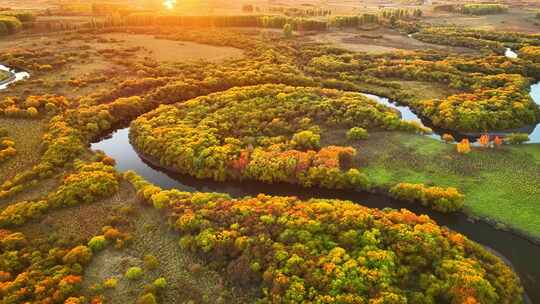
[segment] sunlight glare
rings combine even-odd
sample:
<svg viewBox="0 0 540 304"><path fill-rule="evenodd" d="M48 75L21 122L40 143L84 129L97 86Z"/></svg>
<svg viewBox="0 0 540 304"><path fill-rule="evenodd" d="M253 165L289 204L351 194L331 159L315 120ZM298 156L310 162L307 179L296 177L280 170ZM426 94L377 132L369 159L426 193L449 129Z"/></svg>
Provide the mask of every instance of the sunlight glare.
<svg viewBox="0 0 540 304"><path fill-rule="evenodd" d="M170 10L174 9L176 4L176 0L165 0L163 3L163 4L166 8Z"/></svg>

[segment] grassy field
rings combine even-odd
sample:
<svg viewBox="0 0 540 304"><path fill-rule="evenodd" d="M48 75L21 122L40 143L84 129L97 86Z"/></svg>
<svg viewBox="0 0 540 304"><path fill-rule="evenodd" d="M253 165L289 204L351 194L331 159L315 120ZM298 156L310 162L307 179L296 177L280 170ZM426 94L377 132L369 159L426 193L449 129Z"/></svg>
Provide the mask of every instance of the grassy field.
<svg viewBox="0 0 540 304"><path fill-rule="evenodd" d="M155 38L151 35L129 35L117 33L113 34L102 35L103 38L121 40L113 47L143 47L149 52L151 57L159 61L171 61L169 62L185 61L204 60L216 62L229 58L238 58L242 56L243 52L239 49L228 47L224 47L214 46L190 42L182 42ZM112 46L106 43L105 47L109 48Z"/></svg>
<svg viewBox="0 0 540 304"><path fill-rule="evenodd" d="M34 120L0 117L0 126L8 130L10 136L15 142L15 149L17 150L17 154L12 158L1 164L0 165L0 183L11 178L16 174L30 168L34 165L37 164L41 156L39 147L40 147L42 141L43 131L46 126L46 122L39 120Z"/></svg>
<svg viewBox="0 0 540 304"><path fill-rule="evenodd" d="M470 54L477 51L462 47L454 47L437 45L420 41L394 30L381 28L372 30L349 30L331 31L311 36L311 38L317 42L333 44L338 47L357 52L363 52L375 54L398 51L416 51L430 49Z"/></svg>
<svg viewBox="0 0 540 304"><path fill-rule="evenodd" d="M460 155L455 151L455 147L426 137L409 134L383 132L371 135L369 140L358 144L359 164L372 180L379 185L389 186L399 182L422 183L456 187L466 194L466 210L475 216L488 218L536 237L540 237L540 218L536 215L540 214L540 145L507 146L500 149L492 149L474 148L469 155Z"/></svg>
<svg viewBox="0 0 540 304"><path fill-rule="evenodd" d="M540 30L540 23L534 18L535 14L535 11L531 9L529 10L514 8L505 14L499 14L479 16L462 15L438 13L429 16L426 20L427 22L435 24L444 25L454 24L469 28L492 31L507 31L529 33L538 33Z"/></svg>

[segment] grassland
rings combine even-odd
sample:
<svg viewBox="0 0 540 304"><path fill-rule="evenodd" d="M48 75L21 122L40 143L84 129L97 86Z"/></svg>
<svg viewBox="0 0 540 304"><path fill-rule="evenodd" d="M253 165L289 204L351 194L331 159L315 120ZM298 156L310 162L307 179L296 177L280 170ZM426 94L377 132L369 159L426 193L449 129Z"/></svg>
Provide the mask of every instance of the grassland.
<svg viewBox="0 0 540 304"><path fill-rule="evenodd" d="M16 173L21 172L30 168L38 162L41 155L38 147L40 146L42 137L46 122L39 120L32 120L0 117L0 127L3 127L9 130L9 134L14 140L17 153L13 158L8 160L0 165L0 181L10 180Z"/></svg>
<svg viewBox="0 0 540 304"><path fill-rule="evenodd" d="M457 187L466 194L466 211L477 217L486 217L500 223L500 227L508 226L535 237L540 236L540 220L537 216L540 212L540 146L536 144L506 147L499 149L491 149L475 148L469 155L462 155L455 152L455 146L445 144L430 138L408 134L395 132L372 134L369 140L358 144L359 157L358 161L365 172L377 185L388 186L400 182L423 183Z"/></svg>
<svg viewBox="0 0 540 304"><path fill-rule="evenodd" d="M455 24L469 28L492 31L506 31L528 33L538 33L540 30L540 24L537 19L535 21L535 11L523 9L514 8L505 14L501 14L478 16L447 14L438 14L436 13L430 16L426 21L434 24L443 25Z"/></svg>
<svg viewBox="0 0 540 304"><path fill-rule="evenodd" d="M114 47L141 47L145 48L151 58L160 61L168 61L172 62L185 61L203 60L215 62L230 58L238 58L242 56L243 52L238 49L230 47L221 47L184 41L182 42L162 39L158 39L151 35L130 35L115 33L100 36L105 39L113 39L119 42L113 43ZM111 45L106 45L106 47L111 47Z"/></svg>
<svg viewBox="0 0 540 304"><path fill-rule="evenodd" d="M369 30L354 29L335 31L330 31L312 36L313 40L323 43L329 43L341 48L356 52L364 52L372 54L377 54L398 51L416 51L430 49L441 51L448 51L456 53L465 54L475 53L475 51L464 47L456 47L444 46L427 43L417 40L395 30L380 28Z"/></svg>

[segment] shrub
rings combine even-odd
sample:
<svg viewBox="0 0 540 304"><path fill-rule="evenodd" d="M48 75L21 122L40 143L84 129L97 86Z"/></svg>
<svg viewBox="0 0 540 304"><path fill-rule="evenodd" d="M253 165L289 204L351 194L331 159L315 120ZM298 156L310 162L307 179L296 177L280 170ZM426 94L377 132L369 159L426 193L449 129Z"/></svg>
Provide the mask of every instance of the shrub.
<svg viewBox="0 0 540 304"><path fill-rule="evenodd" d="M107 246L107 239L102 235L101 235L93 237L88 243L88 247L94 252L97 252L102 250L103 249Z"/></svg>
<svg viewBox="0 0 540 304"><path fill-rule="evenodd" d="M151 293L146 293L137 300L136 304L156 304L158 303L155 296Z"/></svg>
<svg viewBox="0 0 540 304"><path fill-rule="evenodd" d="M367 130L363 129L365 128L358 127L354 127L350 129L349 129L346 135L348 140L363 140L368 139L369 136Z"/></svg>
<svg viewBox="0 0 540 304"><path fill-rule="evenodd" d="M21 30L22 28L22 24L16 17L10 16L4 16L0 15L0 35L3 35L14 34Z"/></svg>
<svg viewBox="0 0 540 304"><path fill-rule="evenodd" d="M287 23L283 26L283 34L285 38L291 38L293 34L293 30L291 24Z"/></svg>
<svg viewBox="0 0 540 304"><path fill-rule="evenodd" d="M126 272L124 276L130 280L138 280L142 278L143 274L143 270L139 267L130 267Z"/></svg>
<svg viewBox="0 0 540 304"><path fill-rule="evenodd" d="M63 258L64 263L69 264L73 264L78 263L82 265L85 265L89 263L92 257L92 251L86 246L81 245L74 248L69 251Z"/></svg>
<svg viewBox="0 0 540 304"><path fill-rule="evenodd" d="M526 59L535 62L540 63L540 46L526 46L518 50L520 56L524 59Z"/></svg>
<svg viewBox="0 0 540 304"><path fill-rule="evenodd" d="M471 148L469 140L465 138L466 139L464 139L456 145L457 152L461 154L467 154L471 152Z"/></svg>
<svg viewBox="0 0 540 304"><path fill-rule="evenodd" d="M390 189L391 196L397 199L412 202L419 202L423 205L431 208L437 211L444 212L454 212L460 210L464 204L464 195L459 192L456 188L451 187L447 188L435 187L426 187L425 185L421 184L400 183Z"/></svg>
<svg viewBox="0 0 540 304"><path fill-rule="evenodd" d="M144 258L144 267L148 270L152 270L156 269L159 265L159 260L153 255L145 255Z"/></svg>
<svg viewBox="0 0 540 304"><path fill-rule="evenodd" d="M153 285L156 289L161 290L166 288L167 286L167 282L165 278L162 277L157 279L153 282Z"/></svg>
<svg viewBox="0 0 540 304"><path fill-rule="evenodd" d="M116 288L118 283L118 279L114 278L108 278L103 282L103 286L106 288L110 289L114 289Z"/></svg>
<svg viewBox="0 0 540 304"><path fill-rule="evenodd" d="M295 133L293 137L293 141L295 142L296 147L302 150L314 149L318 149L320 146L320 135L316 134L311 131L300 131L302 132Z"/></svg>
<svg viewBox="0 0 540 304"><path fill-rule="evenodd" d="M442 138L445 143L451 143L455 142L455 139L453 135L445 133L446 134L443 134Z"/></svg>

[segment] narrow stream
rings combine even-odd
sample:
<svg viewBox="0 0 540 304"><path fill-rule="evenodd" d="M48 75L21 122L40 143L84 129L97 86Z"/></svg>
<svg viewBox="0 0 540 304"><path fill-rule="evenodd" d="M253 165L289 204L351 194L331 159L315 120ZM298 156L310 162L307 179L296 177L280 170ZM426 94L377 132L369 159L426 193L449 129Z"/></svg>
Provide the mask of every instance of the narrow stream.
<svg viewBox="0 0 540 304"><path fill-rule="evenodd" d="M519 275L526 290L527 296L535 303L540 303L540 265L537 260L540 255L540 247L527 240L512 233L496 229L492 226L483 222L472 222L463 214L443 214L435 212L421 206L413 205L394 200L384 195L357 192L353 191L331 190L312 188L304 188L294 185L282 184L269 185L255 182L228 182L222 183L209 180L199 180L189 176L172 173L146 162L139 156L130 143L129 138L129 127L117 131L107 137L91 145L91 149L103 151L117 161L116 167L120 171L133 170L147 180L165 189L176 188L186 191L215 192L227 193L234 197L253 196L261 193L284 196L296 196L303 199L314 198L331 198L355 201L365 206L373 208L406 208L418 214L427 214L441 225L446 226L465 235L471 239L499 253L515 270ZM525 303L530 303L527 298Z"/></svg>
<svg viewBox="0 0 540 304"><path fill-rule="evenodd" d="M518 58L518 54L511 49L510 48L506 48L504 56L505 55L507 58L514 59Z"/></svg>
<svg viewBox="0 0 540 304"><path fill-rule="evenodd" d="M512 133L524 133L529 134L529 141L526 143L540 143L540 123L535 125L527 126L517 129L512 130L496 131L484 133L472 134L459 133L454 131L440 129L432 125L429 120L421 118L410 109L409 107L400 105L397 103L386 98L370 94L364 94L365 96L385 105L395 109L401 113L402 119L412 121L417 121L421 123L425 126L429 127L433 130L432 134L426 135L435 139L442 140L442 135L446 133L453 135L456 140L460 140L467 137L473 143L483 134L489 134L491 137L496 136L504 137ZM530 95L534 102L540 106L540 82L537 83L530 86Z"/></svg>
<svg viewBox="0 0 540 304"><path fill-rule="evenodd" d="M4 65L0 64L0 70L8 72L12 75L8 79L1 81L0 82L0 90L4 90L5 89L11 84L18 81L29 78L30 74L27 72L14 69L8 67Z"/></svg>

